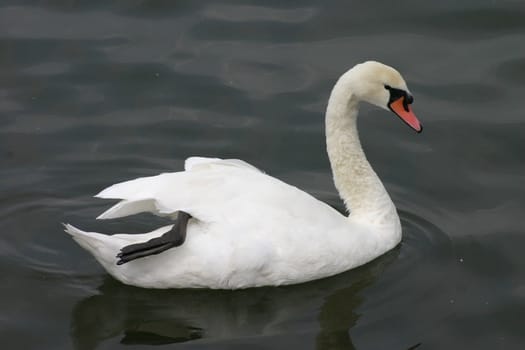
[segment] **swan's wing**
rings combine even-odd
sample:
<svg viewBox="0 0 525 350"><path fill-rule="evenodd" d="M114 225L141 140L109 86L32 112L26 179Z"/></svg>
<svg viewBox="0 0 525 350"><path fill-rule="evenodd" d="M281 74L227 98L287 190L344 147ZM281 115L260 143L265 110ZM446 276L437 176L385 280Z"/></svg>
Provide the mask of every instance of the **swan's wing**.
<svg viewBox="0 0 525 350"><path fill-rule="evenodd" d="M94 197L108 199L120 199L125 200L118 205L126 207L125 201L143 202L140 205L145 209L141 211L155 211L155 206L162 204L151 202L156 198L163 195L166 190L168 194L178 197L183 193L190 189L199 193L199 184L201 188L205 188L212 184L216 186L221 186L219 179L224 178L232 171L236 169L252 171L262 173L260 170L246 162L238 159L227 159L199 157L190 157L185 160L185 172L165 173L155 176L139 178L112 185L99 193ZM173 189L178 187L181 190L177 193L173 193ZM156 208L162 212L162 206ZM192 175L184 174L191 171ZM207 178L211 182L205 183ZM199 195L196 192L195 197Z"/></svg>
<svg viewBox="0 0 525 350"><path fill-rule="evenodd" d="M335 210L304 192L279 180L265 174L249 164L239 160L225 160L205 158L190 158L186 163L186 172L166 173L155 176L135 179L114 185L102 191L95 197L104 198L121 199L121 201L98 217L102 219L115 218L145 212L149 212L159 215L171 216L180 210L190 213L194 217L202 221L213 222L223 222L235 215L236 222L245 221L250 225L266 219L263 217L281 218L285 223L296 218L317 217L325 211L324 217L341 216ZM247 220L238 220L242 216Z"/></svg>

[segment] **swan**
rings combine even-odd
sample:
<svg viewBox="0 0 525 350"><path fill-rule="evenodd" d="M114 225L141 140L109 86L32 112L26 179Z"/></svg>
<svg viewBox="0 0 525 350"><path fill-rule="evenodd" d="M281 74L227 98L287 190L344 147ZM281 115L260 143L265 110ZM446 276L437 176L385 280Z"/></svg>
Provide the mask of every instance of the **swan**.
<svg viewBox="0 0 525 350"><path fill-rule="evenodd" d="M401 241L401 225L396 209L382 183L368 162L360 143L356 124L359 102L363 101L391 111L418 133L423 129L411 108L413 98L400 72L374 60L355 65L339 78L330 94L325 117L327 150L336 187L350 214L345 216L307 193L266 174L242 160L195 157L186 159L183 171L135 179L110 186L94 197L108 199L120 199L118 203L100 215L97 219L110 219L146 212L175 219L175 223L144 234L119 234L109 235L84 231L65 223L65 230L81 246L90 252L109 274L125 284L148 288L192 288L237 289L262 286L295 284L331 276L367 263L395 247Z"/></svg>

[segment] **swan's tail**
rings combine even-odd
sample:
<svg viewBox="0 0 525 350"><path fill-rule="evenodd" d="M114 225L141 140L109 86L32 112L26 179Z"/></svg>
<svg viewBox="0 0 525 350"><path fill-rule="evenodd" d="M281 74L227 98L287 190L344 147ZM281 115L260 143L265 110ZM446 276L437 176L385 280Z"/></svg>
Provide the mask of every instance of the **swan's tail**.
<svg viewBox="0 0 525 350"><path fill-rule="evenodd" d="M129 244L125 239L114 236L116 235L110 236L94 232L89 232L83 231L69 224L64 224L65 232L71 235L74 240L82 247L91 253L103 266L107 268L107 265L113 265L117 262L116 257L122 246Z"/></svg>
<svg viewBox="0 0 525 350"><path fill-rule="evenodd" d="M117 255L122 247L127 245L141 242L145 242L153 238L158 237L172 229L173 225L164 226L148 233L140 234L121 234L107 235L99 233L83 231L69 224L64 224L65 230L77 243L92 254L96 259L105 269L109 273L122 282L127 283L126 277L127 265L117 265Z"/></svg>

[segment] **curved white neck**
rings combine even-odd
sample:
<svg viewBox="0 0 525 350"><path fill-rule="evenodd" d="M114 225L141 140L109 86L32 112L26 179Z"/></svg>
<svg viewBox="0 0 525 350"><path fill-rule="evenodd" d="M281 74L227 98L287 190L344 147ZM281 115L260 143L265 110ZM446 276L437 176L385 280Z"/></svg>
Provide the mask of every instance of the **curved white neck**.
<svg viewBox="0 0 525 350"><path fill-rule="evenodd" d="M357 129L358 100L352 93L353 81L350 76L351 70L338 80L331 93L326 112L326 131L327 149L333 173L335 185L348 210L352 219L363 219L370 223L382 225L387 224L399 225L399 219L394 205L380 180L370 165L365 155L360 142Z"/></svg>

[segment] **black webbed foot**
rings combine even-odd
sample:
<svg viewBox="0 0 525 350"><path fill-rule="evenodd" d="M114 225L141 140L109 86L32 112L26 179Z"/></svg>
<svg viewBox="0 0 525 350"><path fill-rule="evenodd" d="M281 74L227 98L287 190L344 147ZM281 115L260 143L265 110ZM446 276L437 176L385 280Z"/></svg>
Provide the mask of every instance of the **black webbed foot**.
<svg viewBox="0 0 525 350"><path fill-rule="evenodd" d="M174 242L170 242L165 240L159 240L158 243L154 241L158 238L142 243L134 244L123 247L117 257L118 258L117 265L121 265L130 261L147 256L154 255L164 252L164 251L176 246Z"/></svg>
<svg viewBox="0 0 525 350"><path fill-rule="evenodd" d="M146 242L133 244L123 247L117 255L118 260L116 265L121 265L133 260L147 256L159 254L171 248L179 246L184 243L186 236L187 223L191 215L184 212L179 212L177 222L172 229L159 237L154 238Z"/></svg>

